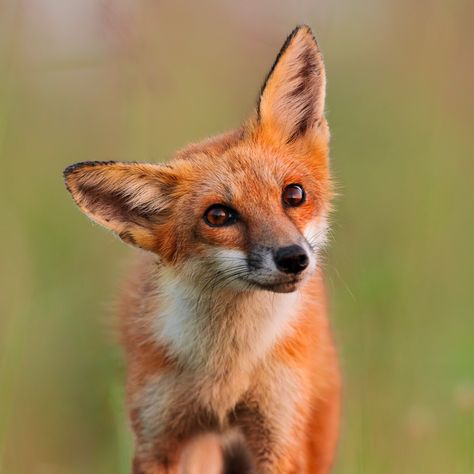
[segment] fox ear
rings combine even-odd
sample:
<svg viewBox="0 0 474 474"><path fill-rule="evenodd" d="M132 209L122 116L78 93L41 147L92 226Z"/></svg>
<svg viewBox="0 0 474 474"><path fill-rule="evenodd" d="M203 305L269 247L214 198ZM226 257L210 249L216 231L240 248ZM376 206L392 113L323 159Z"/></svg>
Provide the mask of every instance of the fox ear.
<svg viewBox="0 0 474 474"><path fill-rule="evenodd" d="M157 251L159 238L159 224L163 222L170 213L172 202L176 195L179 178L176 171L171 167L162 165L112 162L83 162L68 167L64 172L66 185L76 203L83 212L94 221L111 230L126 242L147 250Z"/></svg>
<svg viewBox="0 0 474 474"><path fill-rule="evenodd" d="M304 25L294 29L287 39L279 53L262 87L257 109L257 119L260 127L268 129L287 142L291 142L304 135L313 132L315 127L319 126L324 118L325 91L326 81L324 63L317 43L309 27Z"/></svg>

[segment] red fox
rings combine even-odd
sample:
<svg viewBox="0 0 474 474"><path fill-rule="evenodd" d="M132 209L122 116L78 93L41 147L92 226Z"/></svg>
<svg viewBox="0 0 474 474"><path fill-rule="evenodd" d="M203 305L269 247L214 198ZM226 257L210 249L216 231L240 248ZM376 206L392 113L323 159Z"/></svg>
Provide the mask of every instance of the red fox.
<svg viewBox="0 0 474 474"><path fill-rule="evenodd" d="M81 162L65 169L65 183L77 205L89 218L116 233L122 240L143 250L129 276L121 299L120 328L127 364L126 397L135 439L133 474L192 473L329 473L337 443L340 409L340 374L327 316L325 291L319 261L320 250L325 246L332 191L328 161L329 131L324 114L326 76L322 56L309 26L299 26L289 35L266 78L253 115L241 128L187 147L177 153L168 164L113 162Z"/></svg>

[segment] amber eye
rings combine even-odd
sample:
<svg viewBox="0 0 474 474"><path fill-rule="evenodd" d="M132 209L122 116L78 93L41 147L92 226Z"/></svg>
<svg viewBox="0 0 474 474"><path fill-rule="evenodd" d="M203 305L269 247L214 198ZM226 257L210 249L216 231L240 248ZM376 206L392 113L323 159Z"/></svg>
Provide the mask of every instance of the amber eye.
<svg viewBox="0 0 474 474"><path fill-rule="evenodd" d="M219 227L229 225L234 223L237 217L237 213L233 210L223 205L214 205L207 209L204 215L204 219L207 224L212 227Z"/></svg>
<svg viewBox="0 0 474 474"><path fill-rule="evenodd" d="M286 207L297 207L304 203L305 199L305 194L304 190L302 186L297 184L289 184L283 191L282 198L283 202Z"/></svg>

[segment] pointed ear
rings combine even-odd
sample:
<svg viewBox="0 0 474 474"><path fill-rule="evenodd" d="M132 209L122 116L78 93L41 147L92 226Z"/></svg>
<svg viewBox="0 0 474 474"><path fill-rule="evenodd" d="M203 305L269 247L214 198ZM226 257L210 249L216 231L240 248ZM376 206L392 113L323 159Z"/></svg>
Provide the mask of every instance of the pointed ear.
<svg viewBox="0 0 474 474"><path fill-rule="evenodd" d="M172 202L176 195L179 178L177 172L171 166L148 164L111 162L83 162L68 167L64 172L66 185L76 203L83 212L94 221L111 230L126 242L147 250L156 250L159 237L158 225L170 215Z"/></svg>
<svg viewBox="0 0 474 474"><path fill-rule="evenodd" d="M317 42L308 26L299 26L290 34L279 53L263 85L257 108L257 118L259 126L270 131L286 142L292 142L298 138L314 132L317 127L324 121L325 89L326 81L324 63Z"/></svg>

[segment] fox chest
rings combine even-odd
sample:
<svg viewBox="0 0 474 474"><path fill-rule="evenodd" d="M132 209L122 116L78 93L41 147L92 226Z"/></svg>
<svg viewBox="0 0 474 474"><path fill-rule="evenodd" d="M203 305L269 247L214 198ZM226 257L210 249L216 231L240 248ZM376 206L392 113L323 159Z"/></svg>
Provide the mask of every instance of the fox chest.
<svg viewBox="0 0 474 474"><path fill-rule="evenodd" d="M143 437L150 440L155 439L163 435L169 436L173 433L181 435L185 435L196 431L221 429L227 427L229 415L251 386L251 379L249 375L244 373L235 372L219 374L215 377L201 377L182 374L165 373L156 377L147 384L140 393L136 394L132 402L134 411L138 416L139 431Z"/></svg>

